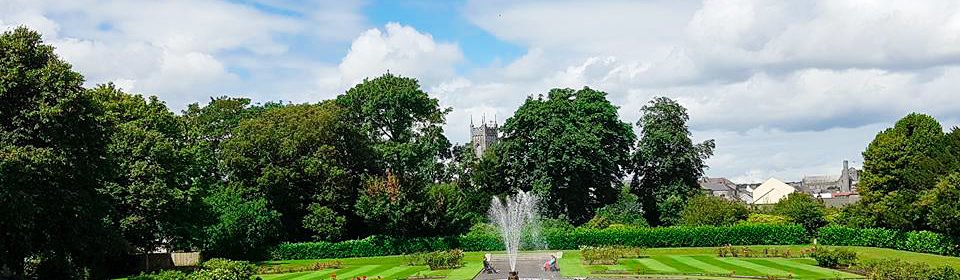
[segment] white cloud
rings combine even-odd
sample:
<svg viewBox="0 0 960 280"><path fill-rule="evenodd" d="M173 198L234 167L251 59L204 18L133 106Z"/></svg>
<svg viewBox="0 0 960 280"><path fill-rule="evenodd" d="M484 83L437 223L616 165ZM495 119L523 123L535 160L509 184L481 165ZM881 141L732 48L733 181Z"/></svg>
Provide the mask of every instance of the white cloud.
<svg viewBox="0 0 960 280"><path fill-rule="evenodd" d="M383 30L377 29L371 29L365 32L353 41L349 51L339 66L344 84L353 85L365 78L378 76L388 71L393 73L411 77L416 77L426 84L433 84L452 77L456 74L454 66L463 59L463 54L455 43L436 42L430 34L421 33L412 27L401 25L397 23L388 23Z"/></svg>

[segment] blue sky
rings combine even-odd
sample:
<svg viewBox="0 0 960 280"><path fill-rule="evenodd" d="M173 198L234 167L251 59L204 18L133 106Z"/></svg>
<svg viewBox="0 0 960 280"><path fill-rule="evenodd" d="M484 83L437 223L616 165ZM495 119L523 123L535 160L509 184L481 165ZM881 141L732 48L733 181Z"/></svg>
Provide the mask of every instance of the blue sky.
<svg viewBox="0 0 960 280"><path fill-rule="evenodd" d="M716 139L717 149L706 174L727 177L737 182L757 182L772 177L793 181L805 175L838 173L843 159L858 165L865 145L880 131L910 112L930 113L950 129L960 123L960 24L960 2L948 0L907 1L642 0L560 1L518 0L413 1L177 0L165 1L51 0L6 0L0 7L0 30L24 25L42 33L45 41L87 78L87 86L111 82L128 91L161 97L174 111L219 95L245 96L257 101L316 102L334 97L363 79L389 72L417 78L426 91L452 109L444 132L453 142L466 143L470 118L496 115L503 122L529 96L554 88L587 86L607 92L625 122L635 123L641 107L655 96L670 96L688 108L694 139Z"/></svg>

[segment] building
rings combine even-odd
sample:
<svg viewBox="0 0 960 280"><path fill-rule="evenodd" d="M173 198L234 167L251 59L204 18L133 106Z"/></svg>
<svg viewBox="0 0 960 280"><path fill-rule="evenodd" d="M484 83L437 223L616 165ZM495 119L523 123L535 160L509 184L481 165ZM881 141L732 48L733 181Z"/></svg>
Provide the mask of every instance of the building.
<svg viewBox="0 0 960 280"><path fill-rule="evenodd" d="M499 129L496 120L490 123L486 122L483 118L479 126L475 126L471 117L471 140L475 153L478 158L482 156L486 149L498 141L498 133Z"/></svg>
<svg viewBox="0 0 960 280"><path fill-rule="evenodd" d="M817 194L826 193L835 193L833 192L845 193L856 192L856 187L859 181L859 171L855 168L849 167L849 163L845 160L843 163L843 168L839 175L828 175L806 176L802 177L800 189L804 192L809 193L816 196Z"/></svg>
<svg viewBox="0 0 960 280"><path fill-rule="evenodd" d="M798 190L794 187L789 185L775 178L771 178L766 181L754 189L753 194L753 200L750 204L775 204L792 193Z"/></svg>
<svg viewBox="0 0 960 280"><path fill-rule="evenodd" d="M722 178L704 178L699 181L701 189L705 194L732 200L739 200L740 195L736 184L729 180L721 177Z"/></svg>

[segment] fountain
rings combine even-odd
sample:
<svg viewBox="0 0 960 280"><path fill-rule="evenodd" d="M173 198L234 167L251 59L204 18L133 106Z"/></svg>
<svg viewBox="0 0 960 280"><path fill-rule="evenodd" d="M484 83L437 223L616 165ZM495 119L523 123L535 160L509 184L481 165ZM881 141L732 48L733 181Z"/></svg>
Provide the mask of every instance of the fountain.
<svg viewBox="0 0 960 280"><path fill-rule="evenodd" d="M524 229L526 228L532 236L539 236L539 231L537 220L537 199L534 195L521 191L502 202L498 197L494 197L491 202L491 206L489 212L489 217L501 234L506 250L510 267L509 280L518 279L516 267L518 253L521 243L521 237Z"/></svg>

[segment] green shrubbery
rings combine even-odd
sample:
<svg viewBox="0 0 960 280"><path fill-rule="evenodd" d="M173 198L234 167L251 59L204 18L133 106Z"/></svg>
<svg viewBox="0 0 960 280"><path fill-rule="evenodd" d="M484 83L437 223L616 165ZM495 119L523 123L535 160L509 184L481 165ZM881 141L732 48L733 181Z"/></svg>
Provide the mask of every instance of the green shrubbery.
<svg viewBox="0 0 960 280"><path fill-rule="evenodd" d="M878 228L869 228L865 229L835 226L820 228L818 242L824 245L876 247L926 253L930 253L944 255L958 255L957 245L948 238L939 234L927 231L920 231L902 232L894 230Z"/></svg>
<svg viewBox="0 0 960 280"><path fill-rule="evenodd" d="M616 245L651 248L672 247L712 247L730 244L735 245L785 245L804 244L809 243L803 227L795 225L738 225L727 227L715 227L711 226L695 227L683 227L633 228L615 227L601 230L591 229L578 229L564 233L544 234L550 249L576 249L582 246L593 246Z"/></svg>
<svg viewBox="0 0 960 280"><path fill-rule="evenodd" d="M582 246L596 246L619 245L633 247L655 248L660 247L708 247L728 245L788 245L805 244L809 242L803 227L796 225L767 225L746 224L727 227L669 227L651 228L618 226L604 229L592 229L582 228L561 230L557 229L545 229L542 235L549 249L572 250L578 249ZM496 233L480 229L456 238L423 238L401 239L374 236L359 240L353 240L335 243L325 242L287 243L277 246L271 253L272 259L310 259L400 255L418 252L439 251L457 248L467 251L494 251L503 250L503 245Z"/></svg>
<svg viewBox="0 0 960 280"><path fill-rule="evenodd" d="M690 199L681 213L681 224L689 226L701 226L705 225L716 226L726 226L735 224L748 218L750 211L744 203L735 201L728 200L724 198L705 195L700 195Z"/></svg>
<svg viewBox="0 0 960 280"><path fill-rule="evenodd" d="M921 263L913 263L898 259L883 259L881 260L869 260L856 267L856 269L863 272L869 279L884 280L912 280L916 279L935 280L960 280L960 271L949 266L941 266L933 267L927 264Z"/></svg>
<svg viewBox="0 0 960 280"><path fill-rule="evenodd" d="M429 252L425 252L410 254L406 256L409 265L413 266L416 265L427 265L431 270L450 269L458 268L463 266L463 251L458 249Z"/></svg>
<svg viewBox="0 0 960 280"><path fill-rule="evenodd" d="M817 247L809 256L816 260L818 266L832 268L839 268L852 266L858 263L858 258L856 252L841 248L836 249L832 249L821 247Z"/></svg>
<svg viewBox="0 0 960 280"><path fill-rule="evenodd" d="M201 264L201 269L189 274L179 271L163 271L153 274L144 274L129 278L131 280L248 280L253 276L256 271L256 266L246 261L235 261L223 259L211 259Z"/></svg>
<svg viewBox="0 0 960 280"><path fill-rule="evenodd" d="M638 258L642 256L643 248L635 247L613 246L609 246L593 247L587 246L580 249L581 259L585 264L591 264L589 265L597 264L610 265L617 264L617 261L622 258Z"/></svg>

